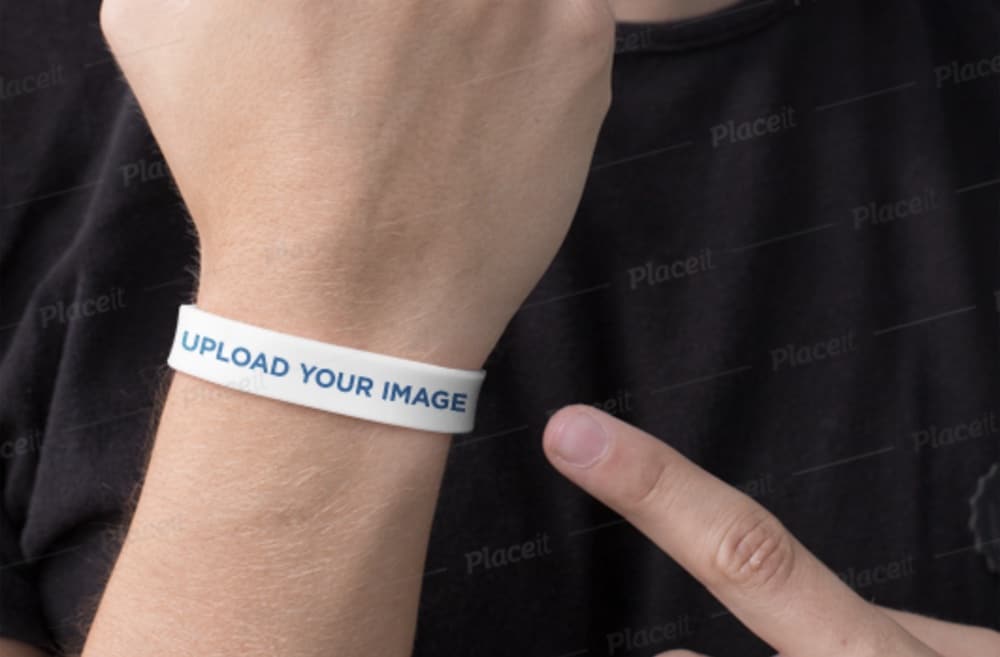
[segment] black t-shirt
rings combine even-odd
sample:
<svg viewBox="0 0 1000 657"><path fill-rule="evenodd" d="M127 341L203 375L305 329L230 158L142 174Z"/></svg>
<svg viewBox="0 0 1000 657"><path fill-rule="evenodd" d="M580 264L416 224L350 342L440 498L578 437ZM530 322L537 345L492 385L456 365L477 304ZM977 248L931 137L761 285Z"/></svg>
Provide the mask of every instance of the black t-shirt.
<svg viewBox="0 0 1000 657"><path fill-rule="evenodd" d="M419 615L415 655L648 655L677 646L719 655L771 654L700 586L628 523L559 476L543 458L539 437L549 414L571 401L593 403L666 440L705 468L760 500L859 594L880 604L984 626L1000 627L1000 576L996 571L997 525L988 502L1000 460L1000 45L1000 4L994 0L840 0L752 0L708 17L677 24L621 24L614 73L614 96L575 223L550 269L513 319L488 362L476 431L453 442L433 527ZM194 243L164 163L99 34L96 0L34 0L0 10L0 635L64 650L78 650L117 552L115 535L140 484L178 305L192 296Z"/></svg>

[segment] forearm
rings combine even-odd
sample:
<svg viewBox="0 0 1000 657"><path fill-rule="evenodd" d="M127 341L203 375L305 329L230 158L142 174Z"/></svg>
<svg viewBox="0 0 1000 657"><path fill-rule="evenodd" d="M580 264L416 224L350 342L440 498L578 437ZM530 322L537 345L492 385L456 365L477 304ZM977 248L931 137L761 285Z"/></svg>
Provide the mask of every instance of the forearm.
<svg viewBox="0 0 1000 657"><path fill-rule="evenodd" d="M231 390L177 373L167 396L145 482L130 530L99 608L84 653L85 657L212 655L409 655L411 650L428 536L450 437L389 426L316 411ZM322 321L306 323L305 302L288 298L288 290L270 300L262 291L253 298L229 284L201 291L198 303L207 310L288 332L334 342L349 339L324 312Z"/></svg>
<svg viewBox="0 0 1000 657"><path fill-rule="evenodd" d="M460 1L386 0L359 3L103 0L100 25L158 141L198 231L204 257L198 305L226 317L301 336L454 368L478 369L563 242L581 197L601 125L610 105L615 23L606 0L541 3L532 0ZM168 396L135 518L85 646L85 657L205 655L406 655L411 647L429 529L449 441L447 436L403 430L316 412L213 387L178 374ZM278 243L291 255L278 259L260 252Z"/></svg>

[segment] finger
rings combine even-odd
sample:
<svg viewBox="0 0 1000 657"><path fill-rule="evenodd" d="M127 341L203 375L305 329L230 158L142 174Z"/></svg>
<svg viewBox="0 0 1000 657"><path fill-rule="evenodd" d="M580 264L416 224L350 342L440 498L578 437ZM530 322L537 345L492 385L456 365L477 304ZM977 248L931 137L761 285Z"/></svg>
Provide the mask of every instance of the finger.
<svg viewBox="0 0 1000 657"><path fill-rule="evenodd" d="M755 501L701 469L661 441L597 409L578 404L556 412L546 427L542 444L550 461L562 474L626 518L708 588L743 623L784 656L837 657L878 654L887 657L923 657L935 654L890 618L859 597L801 545L774 517Z"/></svg>
<svg viewBox="0 0 1000 657"><path fill-rule="evenodd" d="M992 629L948 622L929 617L883 607L878 609L892 618L911 634L944 657L980 657L984 655L1000 655L1000 633ZM656 657L704 657L697 653L685 650L673 650L656 655Z"/></svg>
<svg viewBox="0 0 1000 657"><path fill-rule="evenodd" d="M953 623L915 614L880 607L881 611L892 618L910 633L945 657L980 657L984 655L1000 655L1000 633L990 629Z"/></svg>

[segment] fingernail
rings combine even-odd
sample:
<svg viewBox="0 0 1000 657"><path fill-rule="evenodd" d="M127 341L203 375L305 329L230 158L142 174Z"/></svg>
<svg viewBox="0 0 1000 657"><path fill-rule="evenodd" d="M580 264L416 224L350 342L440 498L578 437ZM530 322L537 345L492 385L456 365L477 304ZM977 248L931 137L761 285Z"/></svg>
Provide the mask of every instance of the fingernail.
<svg viewBox="0 0 1000 657"><path fill-rule="evenodd" d="M597 462L606 452L610 441L602 426L585 412L577 412L564 423L555 437L553 445L554 452L562 459L578 467L588 467Z"/></svg>

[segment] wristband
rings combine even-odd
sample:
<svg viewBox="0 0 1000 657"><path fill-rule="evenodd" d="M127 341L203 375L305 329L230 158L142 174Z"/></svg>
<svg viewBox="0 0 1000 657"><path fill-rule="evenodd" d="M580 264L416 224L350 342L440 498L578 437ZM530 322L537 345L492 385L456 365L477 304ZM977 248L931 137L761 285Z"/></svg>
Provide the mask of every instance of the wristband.
<svg viewBox="0 0 1000 657"><path fill-rule="evenodd" d="M461 370L350 348L286 334L214 315L191 305L180 305L174 341L166 363L175 370L230 388L281 401L381 423L441 433L465 433L473 429L479 390L485 377L485 370Z"/></svg>

